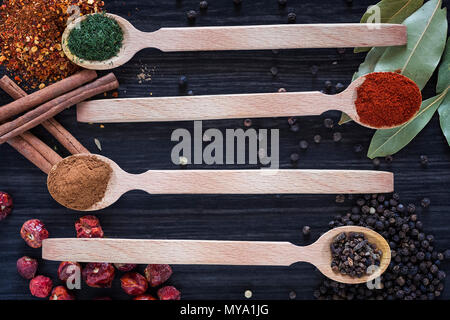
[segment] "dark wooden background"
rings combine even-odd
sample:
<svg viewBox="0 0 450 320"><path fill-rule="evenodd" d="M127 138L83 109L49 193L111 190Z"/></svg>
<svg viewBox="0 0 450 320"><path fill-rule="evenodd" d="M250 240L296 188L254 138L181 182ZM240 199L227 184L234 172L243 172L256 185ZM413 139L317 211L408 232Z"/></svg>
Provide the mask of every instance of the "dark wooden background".
<svg viewBox="0 0 450 320"><path fill-rule="evenodd" d="M327 224L335 214L347 211L351 203L335 204L335 195L209 195L205 196L173 195L151 196L138 191L129 193L113 206L97 213L107 237L143 238L289 241L301 245L306 244L301 235L302 226L309 225L312 229L311 242L327 229ZM209 94L274 92L283 87L290 91L322 90L326 80L347 85L364 56L348 49L343 53L334 49L237 52L181 53L163 53L153 49L141 51L130 63L114 71L120 82L119 97L179 96L178 79L182 74L189 78L188 89L199 95ZM74 223L80 214L63 208L52 200L46 189L46 176L6 144L0 147L0 189L14 195L15 209L11 216L0 223L0 299L30 299L27 282L16 273L15 261L24 254L39 258L41 251L29 248L20 237L19 231L23 221L37 217L45 222L52 237L75 237ZM396 189L405 201L418 202L425 196L430 197L432 204L422 215L426 231L435 234L438 249L450 248L450 149L444 140L436 115L430 123L409 146L397 154L390 165L382 161L381 169L395 172ZM288 299L289 291L295 291L298 299L311 299L313 291L319 284L321 277L309 264L297 264L290 267L175 266L170 283L179 288L184 299L244 299L244 290L251 289L254 299ZM332 129L323 128L323 118L330 117L337 122L340 114L332 112L320 116L299 118L300 131L290 132L286 118L254 119L254 128L280 128L280 168L291 168L290 154L297 151L300 155L299 168L330 169L373 169L372 162L365 156L373 131L352 123ZM56 118L91 150L110 157L126 170L137 173L150 169L179 169L170 162L170 151L174 145L169 138L175 128L192 128L192 122L125 124L89 125L76 122L74 107ZM351 7L342 0L288 0L287 8L279 8L276 0L244 0L240 10L236 10L232 0L210 0L208 11L198 16L196 26L276 24L286 24L289 9L297 13L297 23L325 23L358 22L365 9L376 0L355 0ZM186 12L192 9L198 10L199 0L167 1L119 1L105 0L107 11L126 17L139 28L150 31L163 27L187 27ZM78 298L90 299L100 295L108 295L117 299L128 299L116 278L113 290L85 288L77 294ZM243 119L203 122L204 128L243 128ZM41 261L39 273L51 276L56 281L57 262ZM152 71L152 81L139 84L137 76L143 66ZM59 146L41 127L33 131L52 146ZM436 75L424 91L425 98L434 95ZM418 157L423 154L429 157L429 168L421 169ZM298 144L303 138L311 144L308 150L300 152ZM342 132L343 140L338 143L332 142L332 133ZM315 134L321 134L324 140L318 146L311 141ZM363 144L363 154L353 152L354 144ZM9 102L10 98L0 92L0 105ZM101 140L103 151L97 151L93 138ZM216 166L220 169L256 167L255 166ZM273 76L269 70L278 67L279 75ZM318 66L317 76L310 73L313 66ZM449 299L450 292L447 288L442 297ZM448 263L444 270L449 272Z"/></svg>

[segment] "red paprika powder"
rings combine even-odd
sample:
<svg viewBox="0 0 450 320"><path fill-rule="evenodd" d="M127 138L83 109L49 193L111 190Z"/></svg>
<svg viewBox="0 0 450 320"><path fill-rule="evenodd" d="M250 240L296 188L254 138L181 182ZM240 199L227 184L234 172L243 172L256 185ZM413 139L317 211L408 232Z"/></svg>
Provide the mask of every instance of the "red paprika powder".
<svg viewBox="0 0 450 320"><path fill-rule="evenodd" d="M422 100L422 96L420 90L413 81L404 76L394 72L376 72L365 75L365 80L361 86L357 88L357 98L355 102L356 109L360 122L368 126L378 128L398 126L410 120L419 111Z"/></svg>

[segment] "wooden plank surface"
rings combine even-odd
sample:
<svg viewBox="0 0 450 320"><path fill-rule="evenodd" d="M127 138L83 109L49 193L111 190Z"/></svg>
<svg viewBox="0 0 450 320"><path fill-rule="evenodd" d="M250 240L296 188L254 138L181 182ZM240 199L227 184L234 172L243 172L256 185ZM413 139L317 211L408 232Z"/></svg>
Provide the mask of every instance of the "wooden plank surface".
<svg viewBox="0 0 450 320"><path fill-rule="evenodd" d="M131 192L113 206L98 214L107 237L169 239L289 241L301 245L308 244L328 229L327 225L335 214L344 212L350 208L351 203L336 204L334 195L206 195L165 195L149 196L142 192ZM152 48L139 53L131 62L115 71L120 83L119 97L178 96L178 76L185 75L189 78L188 89L197 94L227 94L275 92L282 86L289 91L322 90L326 80L347 85L364 55L352 53L351 48L340 54L336 49L316 49L244 52L162 53ZM27 282L20 278L15 269L16 259L23 255L40 257L40 250L28 248L19 235L20 226L26 219L39 218L45 222L52 237L75 237L74 223L81 215L61 207L50 198L45 185L46 177L6 144L0 147L0 189L12 193L16 207L11 216L0 223L1 270L0 285L0 299L30 299ZM422 133L406 148L396 155L391 165L382 160L381 169L395 172L396 189L405 201L418 203L423 196L431 198L432 206L421 214L425 229L436 236L436 247L442 250L450 248L450 196L450 148L446 145L436 115ZM170 284L179 287L185 299L244 299L244 290L251 289L255 299L288 299L290 290L296 291L298 299L311 299L313 291L319 284L321 277L309 264L298 264L288 267L175 266ZM292 168L289 157L294 151L300 154L299 169L373 169L372 162L364 156L373 132L354 123L328 130L323 125L324 118L331 117L337 122L339 115L333 111L324 115L299 119L300 131L290 132L286 118L253 119L254 128L280 128L280 168ZM193 122L161 123L108 124L103 127L75 122L75 109L64 112L56 118L79 139L90 151L100 153L113 159L128 172L137 173L150 169L179 169L170 161L170 152L175 143L170 141L171 132L178 128L193 129ZM196 26L286 24L289 7L297 13L297 23L321 23L358 22L366 7L373 4L373 0L355 1L351 8L342 1L311 1L289 0L286 9L280 9L276 0L245 0L240 10L236 10L231 0L213 0L205 14L198 15ZM151 31L161 27L187 27L186 11L198 8L198 0L168 1L106 1L107 11L127 17L141 30ZM116 278L112 290L86 288L76 294L78 298L90 299L100 295L109 295L117 299L128 299ZM242 119L208 121L203 123L204 130L211 128L225 129L244 128ZM57 262L41 263L40 274L50 275L56 281ZM32 131L52 146L60 146L42 128ZM304 225L312 226L311 240L303 240L301 230ZM253 165L211 166L218 169L251 169ZM424 98L433 96L436 76L424 91ZM419 158L423 153L429 157L428 169L420 168ZM152 80L139 83L139 73L151 73ZM300 151L297 143L304 139L310 143L308 150ZM342 132L343 140L337 144L331 140L334 132ZM353 152L354 144L363 144L363 154L359 155ZM317 145L312 141L315 134L323 135L322 143ZM0 104L12 101L1 91ZM93 139L100 140L103 151L98 152ZM313 66L318 66L317 76L310 74ZM212 168L205 165L194 165L192 169ZM279 71L275 77L270 70L274 67ZM450 298L448 287L442 297ZM444 272L450 273L447 262Z"/></svg>

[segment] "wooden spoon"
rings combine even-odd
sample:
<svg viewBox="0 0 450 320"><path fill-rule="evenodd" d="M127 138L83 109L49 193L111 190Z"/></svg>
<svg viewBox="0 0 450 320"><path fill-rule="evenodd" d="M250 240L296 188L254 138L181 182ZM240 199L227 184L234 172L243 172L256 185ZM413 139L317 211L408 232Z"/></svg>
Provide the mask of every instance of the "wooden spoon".
<svg viewBox="0 0 450 320"><path fill-rule="evenodd" d="M180 240L143 240L121 239L94 239L56 238L43 240L42 258L47 260L62 261L93 262L123 263L142 264L232 265L273 266L289 266L298 262L307 262L314 265L327 277L338 282L354 284L370 281L381 275L389 265L391 258L391 253L388 243L381 235L367 228L355 226L346 226L333 229L325 233L314 243L308 246L301 247L288 242L230 241ZM360 278L355 278L335 272L331 268L331 254L330 245L340 232L356 232L365 234L369 242L374 244L383 252L379 269L370 275L366 275Z"/></svg>
<svg viewBox="0 0 450 320"><path fill-rule="evenodd" d="M216 27L163 28L153 32L141 32L125 19L113 14L106 14L110 17L115 19L123 30L124 36L123 45L117 56L105 61L89 61L81 59L73 55L68 48L68 38L71 31L77 24L86 19L87 15L76 19L67 26L62 37L62 47L67 57L73 62L87 69L104 70L118 67L129 61L138 51L148 47L157 48L165 52L182 51L240 50L308 48L349 47L365 47L403 45L407 43L407 33L406 26L397 24L308 24L244 26Z"/></svg>
<svg viewBox="0 0 450 320"><path fill-rule="evenodd" d="M299 194L304 193L319 194L388 193L393 191L393 174L389 172L348 170L276 170L272 169L250 170L151 170L141 174L130 174L122 170L114 161L99 155L93 155L111 166L113 172L103 199L85 212L103 209L113 204L126 192L137 189L143 190L151 194ZM70 157L88 156L86 154L78 154ZM50 172L56 171L58 165L57 163Z"/></svg>
<svg viewBox="0 0 450 320"><path fill-rule="evenodd" d="M361 122L355 106L357 95L357 89L365 80L366 76L362 76L351 83L345 91L335 95L329 95L318 92L295 92L248 94L191 96L146 98L135 98L96 100L83 102L77 105L77 118L79 122L98 123L165 121L202 120L240 118L257 118L319 115L329 110L339 110L345 112L353 120L363 126L376 129L382 129L393 128L388 126L373 127ZM417 112L409 118L405 119L405 123L415 116ZM395 74L400 78L405 76Z"/></svg>

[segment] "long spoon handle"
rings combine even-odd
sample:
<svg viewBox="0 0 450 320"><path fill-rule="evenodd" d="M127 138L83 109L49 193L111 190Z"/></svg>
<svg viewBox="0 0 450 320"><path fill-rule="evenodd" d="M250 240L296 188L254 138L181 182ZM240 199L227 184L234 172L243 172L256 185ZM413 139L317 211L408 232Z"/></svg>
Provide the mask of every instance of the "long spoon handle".
<svg viewBox="0 0 450 320"><path fill-rule="evenodd" d="M152 170L140 175L129 175L120 180L120 190L124 192L135 189L142 189L151 194L279 194L332 194L387 193L393 191L393 174L389 172L346 170L283 170L264 169L260 170Z"/></svg>
<svg viewBox="0 0 450 320"><path fill-rule="evenodd" d="M142 240L120 239L80 239L66 238L60 239L54 238L44 240L42 255L43 259L58 261L96 262L123 263L150 264L196 264L219 265L261 265L288 266L298 261L314 261L314 256L320 255L307 247L299 247L287 242L213 241L181 240Z"/></svg>
<svg viewBox="0 0 450 320"><path fill-rule="evenodd" d="M405 26L392 24L317 24L296 25L271 25L249 26L215 27L183 28L164 28L151 33L141 33L136 36L136 45L141 48L148 47L155 47L167 52L174 51L199 51L222 50L249 50L272 49L309 48L350 47L364 47L402 45L406 44L407 39Z"/></svg>
<svg viewBox="0 0 450 320"><path fill-rule="evenodd" d="M350 113L353 107L351 95L346 91L338 95L328 95L316 92L274 93L194 96L146 98L116 99L86 101L77 106L77 117L79 122L100 122L104 123L125 122L146 122L202 120L240 118L277 117L311 115L319 115L330 109L347 111Z"/></svg>

